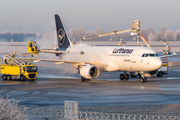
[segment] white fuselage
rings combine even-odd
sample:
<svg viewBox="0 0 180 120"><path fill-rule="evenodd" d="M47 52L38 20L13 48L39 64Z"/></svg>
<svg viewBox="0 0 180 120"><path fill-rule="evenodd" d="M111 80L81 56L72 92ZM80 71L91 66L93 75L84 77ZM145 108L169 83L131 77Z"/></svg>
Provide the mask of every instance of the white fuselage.
<svg viewBox="0 0 180 120"><path fill-rule="evenodd" d="M162 64L161 59L159 58L154 50L146 47L134 47L118 46L114 46L110 47L104 46L92 46L84 44L79 44L70 47L65 51L72 52L78 52L76 53L84 52L84 54L83 55L79 55L79 57L73 58L74 60L81 59L81 62L84 58L84 62L94 62L101 63L97 65L101 70L106 71L152 71L156 70L160 68Z"/></svg>

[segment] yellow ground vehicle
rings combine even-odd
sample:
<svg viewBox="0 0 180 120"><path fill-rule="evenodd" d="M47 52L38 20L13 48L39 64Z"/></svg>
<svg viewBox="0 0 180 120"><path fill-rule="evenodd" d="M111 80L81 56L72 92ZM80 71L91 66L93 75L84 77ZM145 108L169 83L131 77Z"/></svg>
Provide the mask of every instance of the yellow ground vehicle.
<svg viewBox="0 0 180 120"><path fill-rule="evenodd" d="M26 79L34 81L36 78L37 80L37 66L34 65L28 62L24 62L20 60L12 59L8 60L4 59L5 60L1 60L1 76L3 80L21 79L19 80L23 81L26 80Z"/></svg>

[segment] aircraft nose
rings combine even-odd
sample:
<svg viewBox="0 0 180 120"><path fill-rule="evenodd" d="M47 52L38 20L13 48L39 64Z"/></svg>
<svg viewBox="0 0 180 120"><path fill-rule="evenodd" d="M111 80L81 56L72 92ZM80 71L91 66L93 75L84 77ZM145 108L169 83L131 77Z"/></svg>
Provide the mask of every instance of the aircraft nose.
<svg viewBox="0 0 180 120"><path fill-rule="evenodd" d="M158 69L162 66L162 62L160 58L157 58L155 62L154 60L154 66L157 70Z"/></svg>

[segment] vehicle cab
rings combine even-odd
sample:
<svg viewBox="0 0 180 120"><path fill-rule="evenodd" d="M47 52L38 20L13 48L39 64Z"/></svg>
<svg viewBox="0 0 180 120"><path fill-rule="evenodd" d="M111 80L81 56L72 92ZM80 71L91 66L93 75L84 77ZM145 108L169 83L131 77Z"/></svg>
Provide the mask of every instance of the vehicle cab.
<svg viewBox="0 0 180 120"><path fill-rule="evenodd" d="M37 70L38 70L37 66L29 64L30 65L22 65L21 68L21 74L23 74L25 78L30 79L28 80L33 80L37 79Z"/></svg>

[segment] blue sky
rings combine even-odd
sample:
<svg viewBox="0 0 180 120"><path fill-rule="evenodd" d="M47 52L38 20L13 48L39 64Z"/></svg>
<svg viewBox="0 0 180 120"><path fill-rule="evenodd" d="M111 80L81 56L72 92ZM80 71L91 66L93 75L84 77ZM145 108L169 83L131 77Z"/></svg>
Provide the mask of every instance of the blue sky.
<svg viewBox="0 0 180 120"><path fill-rule="evenodd" d="M17 30L21 32L26 31L28 32L43 33L51 31L55 28L54 23L54 14L60 14L66 27L68 30L74 27L78 28L79 27L83 27L87 30L95 30L99 26L103 27L105 31L119 29L129 29L131 24L133 20L140 20L142 24L141 28L151 27L157 30L163 25L167 25L169 30L175 30L179 29L180 15L179 16L180 9L179 4L180 6L180 0L0 0L0 33L4 31L8 31L12 32Z"/></svg>

